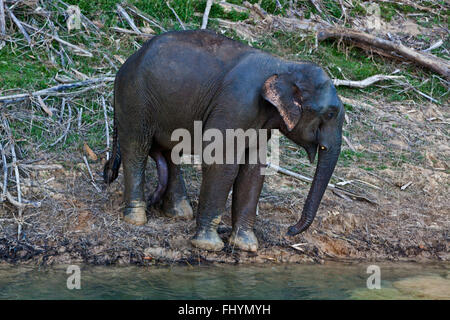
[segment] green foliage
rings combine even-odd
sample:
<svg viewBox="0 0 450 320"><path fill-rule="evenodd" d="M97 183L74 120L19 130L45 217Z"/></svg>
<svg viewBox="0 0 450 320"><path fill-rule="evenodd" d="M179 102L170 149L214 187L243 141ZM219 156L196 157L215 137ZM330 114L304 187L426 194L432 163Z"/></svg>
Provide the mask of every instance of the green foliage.
<svg viewBox="0 0 450 320"><path fill-rule="evenodd" d="M385 19L386 21L390 22L394 16L398 15L398 12L405 13L411 13L415 12L415 9L411 6L401 3L403 4L391 3L392 2L386 3L382 2L378 5L380 5L381 17Z"/></svg>
<svg viewBox="0 0 450 320"><path fill-rule="evenodd" d="M28 53L22 53L18 51L11 51L4 49L0 51L0 89L21 88L34 88L41 89L47 86L52 76L57 70L54 66L48 65L48 66L42 63L35 57Z"/></svg>
<svg viewBox="0 0 450 320"><path fill-rule="evenodd" d="M329 13L336 18L340 18L342 15L342 10L340 6L338 1L332 0L323 0L322 2L324 6Z"/></svg>

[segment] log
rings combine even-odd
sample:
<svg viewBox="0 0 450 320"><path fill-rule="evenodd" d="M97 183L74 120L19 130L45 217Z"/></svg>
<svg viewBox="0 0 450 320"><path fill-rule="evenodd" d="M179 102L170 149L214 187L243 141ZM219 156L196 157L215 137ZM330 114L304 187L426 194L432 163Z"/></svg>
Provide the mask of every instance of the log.
<svg viewBox="0 0 450 320"><path fill-rule="evenodd" d="M383 75L379 74L381 75L376 75L372 76L360 81L347 80L333 79L333 84L336 86L345 86L357 88L364 88L373 84L380 81L387 80L401 79L405 77L401 76L399 76Z"/></svg>
<svg viewBox="0 0 450 320"><path fill-rule="evenodd" d="M410 48L402 44L380 38L363 32L340 27L326 27L320 29L316 38L321 41L331 38L335 38L358 42L390 52L394 52L415 63L421 66L429 69L443 76L448 80L450 80L450 62L436 56Z"/></svg>

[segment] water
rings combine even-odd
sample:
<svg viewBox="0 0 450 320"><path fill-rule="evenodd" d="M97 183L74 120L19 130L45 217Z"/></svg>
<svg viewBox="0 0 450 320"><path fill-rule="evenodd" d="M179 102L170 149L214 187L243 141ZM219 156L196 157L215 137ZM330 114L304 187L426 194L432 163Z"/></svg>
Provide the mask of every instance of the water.
<svg viewBox="0 0 450 320"><path fill-rule="evenodd" d="M352 264L329 263L322 265L207 266L162 268L154 267L103 267L81 266L81 289L68 290L67 282L66 266L47 268L8 266L0 265L0 299L287 299L450 299L450 264L416 264L412 263L378 264L381 272L381 289L367 290L367 278L371 275L366 273L369 263Z"/></svg>

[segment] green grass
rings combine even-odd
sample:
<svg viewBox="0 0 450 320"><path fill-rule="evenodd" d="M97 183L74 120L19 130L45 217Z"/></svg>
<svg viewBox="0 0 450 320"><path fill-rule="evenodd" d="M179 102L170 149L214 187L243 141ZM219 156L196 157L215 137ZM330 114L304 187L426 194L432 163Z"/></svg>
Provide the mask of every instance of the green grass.
<svg viewBox="0 0 450 320"><path fill-rule="evenodd" d="M47 66L40 62L28 52L24 54L19 50L9 51L4 48L4 49L0 51L0 90L15 88L32 88L41 89L46 87L51 80L50 80L52 76L58 69L52 66Z"/></svg>

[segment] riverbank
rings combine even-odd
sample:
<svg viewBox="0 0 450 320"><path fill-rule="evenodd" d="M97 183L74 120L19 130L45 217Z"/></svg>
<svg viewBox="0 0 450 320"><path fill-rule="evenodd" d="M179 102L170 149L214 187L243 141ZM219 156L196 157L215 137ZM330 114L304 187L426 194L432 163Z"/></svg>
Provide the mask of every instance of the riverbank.
<svg viewBox="0 0 450 320"><path fill-rule="evenodd" d="M100 180L102 160L92 165L99 193L87 177L81 163L69 167L66 162L63 170L34 172L34 180L39 181L51 179L45 186L24 191L40 195L43 200L40 209L30 208L25 210L26 222L23 227L21 240L17 240L17 225L13 223L3 224L0 240L0 260L11 263L48 265L57 264L85 263L94 265L129 264L145 265L225 263L229 264L276 263L322 263L327 260L356 261L448 261L448 204L441 175L431 170L416 171L410 166L405 170L377 172L378 180L364 170L341 167L337 169L336 176L345 176L347 180L356 179L383 186L367 195L378 204L341 199L330 191L326 192L316 219L308 231L292 238L285 235L288 226L296 222L300 213L310 185L293 178L279 175L269 176L263 189L255 230L260 246L257 253L243 252L227 245L221 252L205 252L192 247L188 240L194 233L195 221L172 220L162 216L155 208L149 212L147 224L139 227L127 224L121 220L123 179L121 173L119 179L108 188ZM188 191L195 213L202 172L196 167L186 166L184 174L188 187ZM219 227L219 232L225 243L231 232L230 202L229 198L226 212ZM394 177L415 180L410 189L402 190L394 184L379 184L380 179L396 181ZM150 162L147 178L150 183L148 192L154 188L155 175L154 164ZM435 186L427 193L414 191L429 186ZM0 211L0 216L8 215L4 210L14 208L5 206Z"/></svg>

